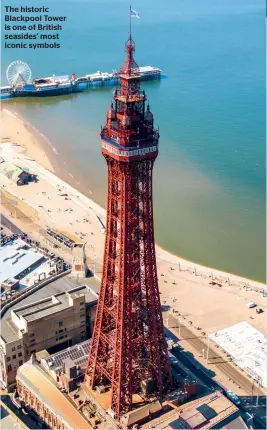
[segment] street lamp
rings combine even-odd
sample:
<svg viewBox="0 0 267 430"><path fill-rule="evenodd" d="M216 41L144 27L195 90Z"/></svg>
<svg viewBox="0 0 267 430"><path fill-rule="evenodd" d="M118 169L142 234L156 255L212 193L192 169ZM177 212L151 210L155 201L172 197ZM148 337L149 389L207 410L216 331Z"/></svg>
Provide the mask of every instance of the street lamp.
<svg viewBox="0 0 267 430"><path fill-rule="evenodd" d="M257 380L258 384L258 388L256 400L256 407L258 407L259 401L259 395L261 383L261 377L258 377Z"/></svg>
<svg viewBox="0 0 267 430"><path fill-rule="evenodd" d="M181 339L181 322L179 317L178 320L179 326L178 331L179 339Z"/></svg>
<svg viewBox="0 0 267 430"><path fill-rule="evenodd" d="M207 343L208 341L207 346L207 351L206 362L206 366L208 364L209 354L210 339L208 335L207 336Z"/></svg>
<svg viewBox="0 0 267 430"><path fill-rule="evenodd" d="M173 301L172 311L174 314L175 310L174 307L177 300L176 298L173 298L173 299L172 303Z"/></svg>

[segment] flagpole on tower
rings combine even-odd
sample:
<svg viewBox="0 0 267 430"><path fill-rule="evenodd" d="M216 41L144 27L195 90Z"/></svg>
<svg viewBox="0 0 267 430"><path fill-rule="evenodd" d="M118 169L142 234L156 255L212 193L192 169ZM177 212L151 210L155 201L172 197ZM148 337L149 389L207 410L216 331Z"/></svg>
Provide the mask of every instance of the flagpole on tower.
<svg viewBox="0 0 267 430"><path fill-rule="evenodd" d="M132 19L131 12L131 4L130 6L130 40L132 38L131 33L131 17Z"/></svg>

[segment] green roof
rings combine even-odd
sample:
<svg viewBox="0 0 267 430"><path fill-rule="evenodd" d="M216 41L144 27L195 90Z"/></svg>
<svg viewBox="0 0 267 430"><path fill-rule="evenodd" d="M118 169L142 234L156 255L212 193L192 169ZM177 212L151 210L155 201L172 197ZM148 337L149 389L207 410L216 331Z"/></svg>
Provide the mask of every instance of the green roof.
<svg viewBox="0 0 267 430"><path fill-rule="evenodd" d="M0 172L4 174L7 178L13 180L13 181L17 181L22 173L23 173L23 170L20 168L9 162L4 162L0 164Z"/></svg>
<svg viewBox="0 0 267 430"><path fill-rule="evenodd" d="M30 174L32 174L29 168L27 167L20 168L19 166L15 166L21 169L27 173Z"/></svg>

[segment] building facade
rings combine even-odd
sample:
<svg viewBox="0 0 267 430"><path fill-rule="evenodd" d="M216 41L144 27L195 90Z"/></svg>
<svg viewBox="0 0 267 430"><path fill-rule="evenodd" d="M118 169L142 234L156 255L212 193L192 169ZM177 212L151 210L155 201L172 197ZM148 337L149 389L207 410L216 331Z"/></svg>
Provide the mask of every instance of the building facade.
<svg viewBox="0 0 267 430"><path fill-rule="evenodd" d="M79 286L68 291L59 293L25 305L19 306L11 310L10 314L2 322L2 328L0 340L0 363L1 369L0 376L3 387L12 386L15 382L18 367L28 360L32 354L45 349L52 349L59 350L83 341L90 337L92 332L95 316L95 309L98 296L89 286Z"/></svg>
<svg viewBox="0 0 267 430"><path fill-rule="evenodd" d="M60 392L53 381L39 365L33 355L30 360L24 364L19 370L17 374L17 391L20 398L25 404L27 408L37 414L39 421L42 425L44 423L50 428L55 428L59 430L72 429L87 429L92 428L86 420L73 404Z"/></svg>

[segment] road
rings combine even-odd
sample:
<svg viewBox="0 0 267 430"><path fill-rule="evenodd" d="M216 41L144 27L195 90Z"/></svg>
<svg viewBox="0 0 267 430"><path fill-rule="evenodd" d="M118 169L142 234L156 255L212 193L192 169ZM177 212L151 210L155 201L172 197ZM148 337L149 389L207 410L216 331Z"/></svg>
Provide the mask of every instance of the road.
<svg viewBox="0 0 267 430"><path fill-rule="evenodd" d="M233 364L220 355L217 351L210 347L209 350L209 362L215 366L215 372L217 368L227 377L236 383L246 392L247 396L239 396L242 402L241 406L242 416L245 412L254 413L255 416L253 428L261 429L266 427L266 396L264 391L260 389L259 396L260 394L258 407L256 404L256 396L258 390L248 378L235 368ZM191 356L194 356L189 352L187 352L180 349L180 350L172 352L182 364L189 368L191 372L195 375L197 379L201 380L204 385L216 388L219 386L215 378L216 374L209 369L204 367L197 359L192 360ZM181 324L179 337L179 321L172 314L164 312L163 315L166 322L166 318L168 318L168 328L169 332L168 336L171 337L173 333L175 338L176 338L185 340L193 346L198 352L202 354L203 348L206 352L207 346L206 339L200 336L198 337L188 328ZM195 361L198 368L197 368L191 363ZM178 343L182 346L182 342Z"/></svg>
<svg viewBox="0 0 267 430"><path fill-rule="evenodd" d="M235 367L232 362L226 360L226 358L221 356L218 351L210 347L209 350L209 364L212 364L224 374L228 378L236 382L239 387L249 396L252 394L253 386L253 381L251 381L237 369ZM198 352L202 354L203 348L206 352L207 347L207 343L206 338L203 338L203 336L197 336L187 327L181 324L181 338L185 340L193 346ZM168 313L168 326L175 335L179 338L179 321L172 314ZM260 390L260 395L265 395L264 391Z"/></svg>
<svg viewBox="0 0 267 430"><path fill-rule="evenodd" d="M7 218L2 214L1 215L1 224L2 226L7 228L8 229L13 233L19 234L23 233L20 229Z"/></svg>
<svg viewBox="0 0 267 430"><path fill-rule="evenodd" d="M38 428L37 423L30 418L30 416L20 411L15 407L11 401L9 393L4 395L1 395L1 399L3 403L7 406L9 410L11 410L16 417L24 423L27 428L31 429L36 429ZM18 424L17 425L10 428L17 428L22 429L23 427L18 423L20 422L16 422L15 418L13 418L14 423ZM2 429L4 429L8 430L9 428L10 427L3 427L1 426ZM4 424L3 422L2 425Z"/></svg>

